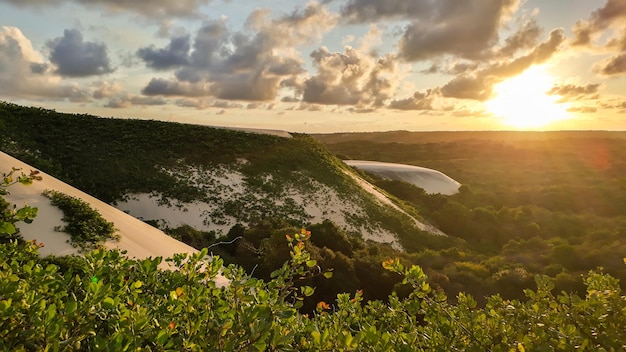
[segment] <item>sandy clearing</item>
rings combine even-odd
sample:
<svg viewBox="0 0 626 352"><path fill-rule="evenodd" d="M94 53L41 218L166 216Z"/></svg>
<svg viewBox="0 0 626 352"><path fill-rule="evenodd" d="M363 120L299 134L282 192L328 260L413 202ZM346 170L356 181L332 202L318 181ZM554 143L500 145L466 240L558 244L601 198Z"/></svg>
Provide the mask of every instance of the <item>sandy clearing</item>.
<svg viewBox="0 0 626 352"><path fill-rule="evenodd" d="M428 232L437 235L448 236L440 230L434 226L420 221L409 214L402 209L390 200L386 195L381 192L373 185L363 179L355 173L344 170L346 174L354 179L363 189L371 194L380 202L385 205L391 206L398 211L403 213L412 219L420 230Z"/></svg>
<svg viewBox="0 0 626 352"><path fill-rule="evenodd" d="M356 160L343 160L346 164L364 171L369 172L385 179L400 180L410 183L425 190L427 193L434 194L438 193L446 195L450 195L458 193L460 183L439 171L427 168L410 165L372 161Z"/></svg>
<svg viewBox="0 0 626 352"><path fill-rule="evenodd" d="M53 254L58 255L75 254L79 252L67 242L69 235L55 231L54 227L62 224L62 212L50 204L49 200L40 193L49 188L83 200L96 210L108 221L113 222L120 237L119 241L107 241L104 246L110 249L119 249L127 251L127 257L141 259L160 256L164 258L170 257L177 253L198 253L196 249L172 238L161 231L59 180L41 171L42 181L37 181L28 186L16 185L10 187L10 195L5 196L6 200L20 206L24 204L39 208L39 212L32 224L18 224L22 235L25 240L36 240L44 243L44 247L39 251L43 255ZM0 151L0 172L9 172L11 167L21 168L27 173L34 168ZM228 282L224 277L218 277L216 281L218 285L223 285ZM164 261L160 267L167 269L169 264Z"/></svg>

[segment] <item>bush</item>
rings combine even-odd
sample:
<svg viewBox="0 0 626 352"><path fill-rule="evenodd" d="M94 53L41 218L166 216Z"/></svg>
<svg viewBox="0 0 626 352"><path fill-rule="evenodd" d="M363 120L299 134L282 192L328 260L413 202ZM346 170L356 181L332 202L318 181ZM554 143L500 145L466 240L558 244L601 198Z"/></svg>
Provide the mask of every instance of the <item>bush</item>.
<svg viewBox="0 0 626 352"><path fill-rule="evenodd" d="M51 200L52 205L56 206L63 211L64 216L62 220L68 224L57 230L68 233L71 237L72 244L84 250L93 249L98 245L109 239L117 239L118 237L115 232L114 224L103 218L98 211L90 207L89 204L77 198L65 194L61 192L50 190L46 190L43 194Z"/></svg>
<svg viewBox="0 0 626 352"><path fill-rule="evenodd" d="M308 315L299 314L297 309L315 290L310 286L294 286L300 280L317 274L316 264L304 248L310 234L305 231L287 236L291 258L267 282L249 277L238 266L223 267L219 257L208 258L206 249L195 255L176 255L168 260L178 270L162 271L157 268L162 258L131 260L118 251L99 249L66 262L65 269L38 257L36 243L0 244L0 350L99 350L122 351L130 350L305 351L417 351L450 350L482 351L487 350L555 350L570 351L623 350L626 337L626 299L621 292L617 280L606 274L591 272L583 279L587 292L585 297L568 294L553 295L554 284L545 276L535 277L537 290L526 290L527 301L505 300L498 296L489 297L484 308L478 308L473 297L462 293L457 296L457 304L449 304L442 292L432 290L423 271L417 266L406 268L397 260L388 260L382 265L412 290L403 300L392 294L388 303L364 301L362 292L338 294L335 302L317 302L315 312ZM228 286L219 289L213 281L221 271L231 281Z"/></svg>

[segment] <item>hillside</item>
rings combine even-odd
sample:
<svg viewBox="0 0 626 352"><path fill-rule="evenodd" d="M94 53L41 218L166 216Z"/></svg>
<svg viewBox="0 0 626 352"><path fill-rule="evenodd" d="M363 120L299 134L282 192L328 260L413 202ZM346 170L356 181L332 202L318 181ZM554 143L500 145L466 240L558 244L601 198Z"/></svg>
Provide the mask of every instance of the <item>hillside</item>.
<svg viewBox="0 0 626 352"><path fill-rule="evenodd" d="M268 134L155 121L105 118L68 114L4 103L0 107L0 150L52 175L91 195L136 217L165 229L176 229L187 225L215 239L224 236L237 224L249 225L267 219L283 219L295 226L332 221L352 236L412 249L420 247L420 238L431 236L420 229L429 229L411 208L400 210L401 203L393 206L364 190L353 171L307 135L293 134L291 138Z"/></svg>
<svg viewBox="0 0 626 352"><path fill-rule="evenodd" d="M102 246L108 249L118 249L124 251L129 258L143 259L156 257L169 258L179 253L196 254L197 250L167 235L161 231L79 190L43 172L37 174L41 179L28 186L20 186L12 187L10 193L4 196L5 200L13 204L27 205L38 209L38 215L31 224L19 224L20 237L26 241L33 241L42 245L38 252L44 256L50 255L57 256L81 254L80 247L72 243L70 235L59 230L65 223L63 211L52 204L50 200L43 193L50 190L63 193L65 195L79 199L87 204L105 219L113 224L116 238L102 242ZM11 168L17 168L21 170L32 170L32 167L0 151L0 173L7 174ZM162 262L158 267L165 269L172 268L168 263ZM224 285L226 281L222 277L218 277L218 285Z"/></svg>

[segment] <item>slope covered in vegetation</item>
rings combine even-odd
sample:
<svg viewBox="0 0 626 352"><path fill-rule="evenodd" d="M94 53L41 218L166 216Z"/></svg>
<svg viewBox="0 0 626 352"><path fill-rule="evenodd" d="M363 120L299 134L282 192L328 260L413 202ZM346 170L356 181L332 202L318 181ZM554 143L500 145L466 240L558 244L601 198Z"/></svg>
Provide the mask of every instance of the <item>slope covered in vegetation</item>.
<svg viewBox="0 0 626 352"><path fill-rule="evenodd" d="M378 203L344 172L348 169L321 145L306 135L295 135L290 138L202 126L142 120L97 118L92 116L59 113L52 111L3 103L0 107L0 148L7 153L64 181L108 203L116 203L122 209L130 203L143 202L138 208L147 208L145 202L152 202L155 207L167 207L170 213L180 211L181 218L186 211L200 220L196 230L213 233L215 237L223 236L237 223L248 224L271 218L277 218L298 225L330 219L352 235L398 243L410 247L419 246L424 234L411 224L412 220L408 216ZM164 226L175 228L185 223L168 224ZM202 208L197 217L192 211ZM160 218L143 218L158 222Z"/></svg>
<svg viewBox="0 0 626 352"><path fill-rule="evenodd" d="M406 256L390 246L363 239L385 239L412 251L428 248L440 249L454 245L455 239L431 235L419 230L411 218L391 207L381 204L345 173L350 170L323 147L308 136L299 135L289 138L165 122L97 118L3 104L0 110L0 149L103 200L116 203L121 210L139 198L153 203L139 203L139 210L158 206L168 216L195 217L195 223L169 224L156 217L144 217L145 221L160 227L173 237L199 249L226 242L210 249L230 263L237 263L256 276L265 279L289 257L281 245L284 233L304 225L319 233L310 245L312 255L321 265L334 268L336 277L324 282L313 278L309 284L324 287L315 294L317 299L330 300L339 292L365 289L365 298L385 298L399 281L380 268L381 260L398 255ZM308 212L312 209L320 211L315 219ZM412 207L404 207L408 212L418 216Z"/></svg>

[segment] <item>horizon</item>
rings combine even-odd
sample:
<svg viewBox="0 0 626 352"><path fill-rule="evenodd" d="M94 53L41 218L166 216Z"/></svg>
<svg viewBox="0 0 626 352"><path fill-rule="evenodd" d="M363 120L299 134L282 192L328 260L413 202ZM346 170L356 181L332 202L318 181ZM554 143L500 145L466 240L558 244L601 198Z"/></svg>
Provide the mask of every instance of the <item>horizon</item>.
<svg viewBox="0 0 626 352"><path fill-rule="evenodd" d="M0 100L70 113L85 113L103 117L149 119L223 127L265 129L304 133L486 131L626 131L626 3L620 0L594 1L484 0L462 3L452 1L408 3L402 0L345 0L237 3L223 0L159 0L146 5L132 1L99 0L87 3L77 0L0 0Z"/></svg>

